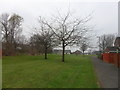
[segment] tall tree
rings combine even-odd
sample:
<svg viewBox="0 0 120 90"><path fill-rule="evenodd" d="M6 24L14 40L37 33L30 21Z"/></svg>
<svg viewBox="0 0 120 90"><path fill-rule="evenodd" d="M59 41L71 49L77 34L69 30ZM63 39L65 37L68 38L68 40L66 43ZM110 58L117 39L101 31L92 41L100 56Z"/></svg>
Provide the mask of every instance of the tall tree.
<svg viewBox="0 0 120 90"><path fill-rule="evenodd" d="M10 27L8 19L9 19L10 15L6 13L4 15L3 13L0 17L0 28L2 32L1 31L2 35L2 39L3 37L5 42L9 42L9 38L8 40L10 32L9 27Z"/></svg>
<svg viewBox="0 0 120 90"><path fill-rule="evenodd" d="M15 39L18 34L20 34L21 30L22 30L21 27L21 23L23 20L24 19L20 16L16 14L10 15L6 13L4 15L3 13L0 17L0 27L2 31L2 33L3 43L5 47L2 48L5 48L7 56L8 55L12 54L12 53L15 49L16 46L14 45L16 45L15 42L16 44Z"/></svg>
<svg viewBox="0 0 120 90"><path fill-rule="evenodd" d="M24 19L20 16L16 14L14 14L9 18L10 30L10 35L9 39L10 37L10 42L13 43L15 43L15 39L19 34L20 32L21 34L22 28L21 27L22 23L21 23L23 20Z"/></svg>
<svg viewBox="0 0 120 90"><path fill-rule="evenodd" d="M45 21L42 22L49 27L52 31L54 34L54 38L58 39L56 40L59 41L61 45L63 50L62 51L62 62L64 62L64 57L65 47L71 45L76 44L84 35L88 30L89 29L86 25L86 24L91 18L89 14L89 16L82 19L76 19L72 17L69 11L68 12L67 14L62 16L60 13L59 16L53 18L52 21L53 19L52 23Z"/></svg>

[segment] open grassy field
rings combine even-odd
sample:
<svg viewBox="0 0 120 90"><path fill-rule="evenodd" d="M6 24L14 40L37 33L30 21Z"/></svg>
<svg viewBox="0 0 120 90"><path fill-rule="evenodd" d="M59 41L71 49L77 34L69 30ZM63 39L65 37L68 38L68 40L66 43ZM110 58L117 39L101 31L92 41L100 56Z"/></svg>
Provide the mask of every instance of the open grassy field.
<svg viewBox="0 0 120 90"><path fill-rule="evenodd" d="M59 55L48 55L48 60L44 60L44 56L11 56L3 57L3 62L2 60L3 67L2 65L3 79L3 88L98 88L96 76L94 71L90 56L85 56L85 57L81 55L75 56L77 55L66 55L65 58L65 63L61 62L61 56Z"/></svg>

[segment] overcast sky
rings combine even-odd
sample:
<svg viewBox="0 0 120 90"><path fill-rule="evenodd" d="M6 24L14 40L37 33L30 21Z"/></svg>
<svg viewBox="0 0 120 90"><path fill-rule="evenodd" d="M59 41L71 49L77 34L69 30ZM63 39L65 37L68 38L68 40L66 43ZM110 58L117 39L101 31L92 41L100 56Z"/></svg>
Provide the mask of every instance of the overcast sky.
<svg viewBox="0 0 120 90"><path fill-rule="evenodd" d="M93 18L90 23L90 24L95 26L94 31L94 33L98 36L103 34L114 33L118 33L118 0L0 0L0 14L5 13L16 13L23 17L24 18L23 29L23 33L27 36L29 36L29 32L31 32L30 28L31 28L37 25L37 18L40 16L47 17L47 18L52 16L53 15L54 15L59 11L63 13L66 13L64 12L68 11L68 7L70 7L70 11L76 15L74 16L80 17L84 17L90 14L91 12Z"/></svg>

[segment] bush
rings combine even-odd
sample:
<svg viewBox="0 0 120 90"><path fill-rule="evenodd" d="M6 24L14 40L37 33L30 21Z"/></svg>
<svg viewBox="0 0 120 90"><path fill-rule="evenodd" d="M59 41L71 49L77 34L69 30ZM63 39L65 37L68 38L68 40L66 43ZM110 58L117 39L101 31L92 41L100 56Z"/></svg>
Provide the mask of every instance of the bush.
<svg viewBox="0 0 120 90"><path fill-rule="evenodd" d="M98 54L97 57L102 60L103 58L102 54Z"/></svg>

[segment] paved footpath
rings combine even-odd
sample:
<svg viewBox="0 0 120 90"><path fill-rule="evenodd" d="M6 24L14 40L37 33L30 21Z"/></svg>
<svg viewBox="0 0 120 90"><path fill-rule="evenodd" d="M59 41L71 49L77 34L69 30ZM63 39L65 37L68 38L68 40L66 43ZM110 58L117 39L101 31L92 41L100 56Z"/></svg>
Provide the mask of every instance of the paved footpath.
<svg viewBox="0 0 120 90"><path fill-rule="evenodd" d="M116 67L112 64L107 63L101 60L94 56L93 55L93 59L92 59L96 74L97 74L97 77L101 88L118 88L118 68Z"/></svg>

